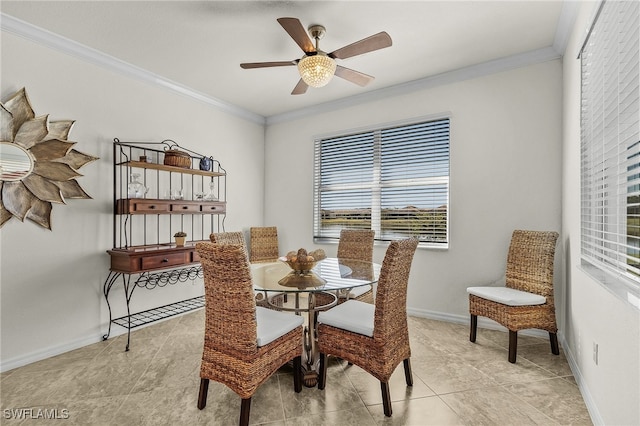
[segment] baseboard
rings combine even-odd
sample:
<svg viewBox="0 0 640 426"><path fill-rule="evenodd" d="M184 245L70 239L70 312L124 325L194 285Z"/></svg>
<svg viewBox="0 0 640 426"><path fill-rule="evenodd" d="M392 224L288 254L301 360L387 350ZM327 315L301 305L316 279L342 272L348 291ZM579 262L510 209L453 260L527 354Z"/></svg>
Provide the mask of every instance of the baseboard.
<svg viewBox="0 0 640 426"><path fill-rule="evenodd" d="M0 372L4 373L4 372L55 356L92 344L102 341L102 334L96 332L95 335L79 339L60 345L53 346L13 358L0 360ZM112 330L110 338L126 333L126 329L122 329L119 327L114 327L119 329L117 330Z"/></svg>
<svg viewBox="0 0 640 426"><path fill-rule="evenodd" d="M559 332L558 335L559 342L563 348L567 360L573 375L579 388L588 411L594 425L606 425L600 414L597 406L586 384L580 369L575 359L575 357L568 344L563 333Z"/></svg>
<svg viewBox="0 0 640 426"><path fill-rule="evenodd" d="M408 315L424 318L460 324L469 325L470 321L469 315L458 315L439 312L412 308L407 308ZM507 329L498 323L485 317L478 317L478 327L481 328L496 330L507 332ZM548 338L548 334L545 330L529 329L527 330L523 330L518 332L519 335L531 336L535 337Z"/></svg>

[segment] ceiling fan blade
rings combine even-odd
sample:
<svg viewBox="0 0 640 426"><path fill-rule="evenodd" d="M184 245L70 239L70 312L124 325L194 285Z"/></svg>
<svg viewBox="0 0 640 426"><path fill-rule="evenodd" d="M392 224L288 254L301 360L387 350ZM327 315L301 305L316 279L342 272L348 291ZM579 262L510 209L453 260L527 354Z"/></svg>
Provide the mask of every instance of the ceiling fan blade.
<svg viewBox="0 0 640 426"><path fill-rule="evenodd" d="M336 50L328 54L329 57L340 59L344 59L369 52L392 46L392 41L389 35L385 32L381 32Z"/></svg>
<svg viewBox="0 0 640 426"><path fill-rule="evenodd" d="M335 75L360 86L363 87L375 79L375 77L338 65L337 64Z"/></svg>
<svg viewBox="0 0 640 426"><path fill-rule="evenodd" d="M245 63L240 64L241 68L246 69L272 67L287 66L296 65L298 61L292 60L294 61L285 61L267 62Z"/></svg>
<svg viewBox="0 0 640 426"><path fill-rule="evenodd" d="M301 79L300 79L298 83L295 87L291 93L293 95L305 94L309 86Z"/></svg>
<svg viewBox="0 0 640 426"><path fill-rule="evenodd" d="M278 18L277 20L280 24L291 37L300 47L305 53L315 52L316 50L311 40L308 35L306 30L301 23L297 18L283 17L285 18Z"/></svg>

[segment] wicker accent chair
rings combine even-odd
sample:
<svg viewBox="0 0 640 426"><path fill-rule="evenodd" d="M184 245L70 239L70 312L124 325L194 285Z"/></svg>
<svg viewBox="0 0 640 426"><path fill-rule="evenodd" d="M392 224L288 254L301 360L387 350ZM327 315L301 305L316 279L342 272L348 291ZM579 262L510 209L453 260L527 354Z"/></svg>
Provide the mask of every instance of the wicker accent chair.
<svg viewBox="0 0 640 426"><path fill-rule="evenodd" d="M277 227L274 226L270 227L250 227L250 260L252 263L267 262L272 262L277 260L279 256L278 238L277 231Z"/></svg>
<svg viewBox="0 0 640 426"><path fill-rule="evenodd" d="M210 234L210 239L212 243L223 244L234 244L241 245L246 255L247 255L247 251L243 232L236 231L238 232L228 232L214 233ZM277 309L282 307L284 302L284 294L279 294L275 295L271 294L271 305L268 301L263 292L257 291L255 293L256 305L266 307L272 309Z"/></svg>
<svg viewBox="0 0 640 426"><path fill-rule="evenodd" d="M320 365L318 388L324 389L326 382L327 364L326 359L327 355L334 355L362 368L380 381L385 416L392 416L391 400L389 390L389 379L399 363L403 362L406 382L407 386L413 386L413 380L410 362L411 352L410 348L406 309L407 287L412 262L418 241L414 238L391 242L384 258L378 284L377 294L374 305L351 299L327 311L318 314L318 346L320 354Z"/></svg>
<svg viewBox="0 0 640 426"><path fill-rule="evenodd" d="M247 425L249 421L251 398L259 386L271 376L283 365L292 360L294 365L294 391L300 393L302 385L301 366L303 317L255 306L252 281L247 257L241 245L224 245L202 242L196 244L196 249L200 257L204 272L205 296L205 331L203 352L200 373L201 380L197 406L203 410L206 404L209 380L220 382L227 386L242 398L239 425Z"/></svg>
<svg viewBox="0 0 640 426"><path fill-rule="evenodd" d="M558 236L558 232L515 230L512 235L507 260L505 287L470 287L466 289L469 294L470 328L470 341L475 343L477 332L477 316L487 317L501 324L509 330L509 349L508 360L512 363L516 363L517 343L517 331L532 328L546 330L549 334L552 354L559 355L555 314L553 280L555 248Z"/></svg>

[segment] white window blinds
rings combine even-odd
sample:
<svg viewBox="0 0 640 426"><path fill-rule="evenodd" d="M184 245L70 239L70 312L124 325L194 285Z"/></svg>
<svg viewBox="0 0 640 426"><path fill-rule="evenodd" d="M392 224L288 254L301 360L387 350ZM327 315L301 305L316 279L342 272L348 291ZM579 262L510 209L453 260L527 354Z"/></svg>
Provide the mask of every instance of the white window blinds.
<svg viewBox="0 0 640 426"><path fill-rule="evenodd" d="M640 282L640 64L640 1L611 1L602 4L580 55L582 72L581 117L581 246L582 260L601 269L627 277L636 283Z"/></svg>
<svg viewBox="0 0 640 426"><path fill-rule="evenodd" d="M376 230L376 239L385 241L412 236L418 237L423 246L432 245L447 247L448 239L449 162L449 118L378 129L352 134L315 140L314 219L314 235L316 239L338 238L342 228Z"/></svg>

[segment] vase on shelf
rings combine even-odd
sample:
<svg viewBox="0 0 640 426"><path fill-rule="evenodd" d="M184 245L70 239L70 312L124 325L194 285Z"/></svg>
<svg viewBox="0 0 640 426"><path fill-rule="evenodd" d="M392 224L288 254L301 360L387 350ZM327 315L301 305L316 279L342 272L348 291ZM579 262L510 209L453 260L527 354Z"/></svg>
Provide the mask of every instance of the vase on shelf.
<svg viewBox="0 0 640 426"><path fill-rule="evenodd" d="M204 199L208 201L218 201L218 198L216 197L214 189L215 185L213 181L211 181L209 185L210 189L209 193L204 196Z"/></svg>
<svg viewBox="0 0 640 426"><path fill-rule="evenodd" d="M147 188L139 181L140 175L134 172L131 176L130 181L128 185L128 198L143 198L146 194L148 192L148 188Z"/></svg>

